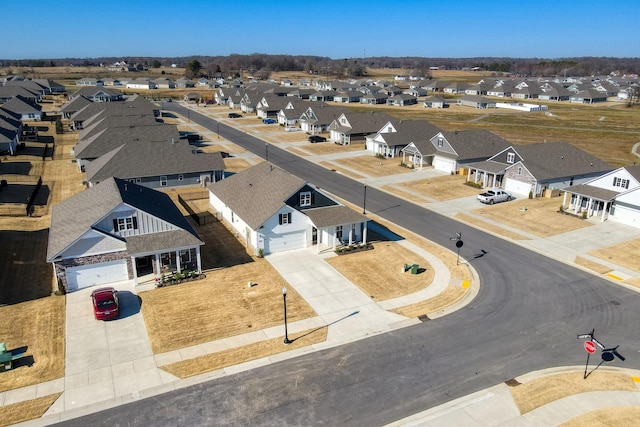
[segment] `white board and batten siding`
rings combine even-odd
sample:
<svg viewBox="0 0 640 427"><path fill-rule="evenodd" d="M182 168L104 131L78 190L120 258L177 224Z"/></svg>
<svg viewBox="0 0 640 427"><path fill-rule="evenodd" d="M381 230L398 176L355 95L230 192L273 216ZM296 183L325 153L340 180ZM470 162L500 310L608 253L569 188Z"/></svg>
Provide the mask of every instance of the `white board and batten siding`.
<svg viewBox="0 0 640 427"><path fill-rule="evenodd" d="M122 204L106 217L99 222L96 226L98 229L110 231L114 229L113 221L118 218L133 216L136 218L136 222L137 228L133 229L119 231L115 233L123 237L176 230L176 226L157 217L131 207L125 204Z"/></svg>

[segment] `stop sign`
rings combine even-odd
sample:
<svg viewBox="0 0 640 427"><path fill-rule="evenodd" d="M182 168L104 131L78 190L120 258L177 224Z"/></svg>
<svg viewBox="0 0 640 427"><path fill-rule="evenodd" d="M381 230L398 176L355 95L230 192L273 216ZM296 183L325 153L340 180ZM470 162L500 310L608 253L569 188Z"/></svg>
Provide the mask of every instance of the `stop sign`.
<svg viewBox="0 0 640 427"><path fill-rule="evenodd" d="M584 343L584 347L586 351L590 354L592 354L596 351L596 347L594 343L591 341L587 341Z"/></svg>

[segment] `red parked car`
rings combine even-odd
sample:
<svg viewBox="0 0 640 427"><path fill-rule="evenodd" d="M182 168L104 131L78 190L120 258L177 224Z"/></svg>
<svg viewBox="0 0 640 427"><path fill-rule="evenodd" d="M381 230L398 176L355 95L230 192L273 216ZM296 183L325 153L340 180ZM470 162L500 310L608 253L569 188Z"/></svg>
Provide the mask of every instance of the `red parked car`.
<svg viewBox="0 0 640 427"><path fill-rule="evenodd" d="M107 288L102 288L94 290L91 294L95 318L98 320L112 320L119 317L119 306L117 292L113 287L109 287Z"/></svg>

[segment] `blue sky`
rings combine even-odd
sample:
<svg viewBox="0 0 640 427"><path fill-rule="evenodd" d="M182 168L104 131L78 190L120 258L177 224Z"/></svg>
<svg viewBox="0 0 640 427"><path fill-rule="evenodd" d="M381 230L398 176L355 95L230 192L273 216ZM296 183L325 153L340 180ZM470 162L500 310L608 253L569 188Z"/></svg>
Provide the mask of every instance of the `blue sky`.
<svg viewBox="0 0 640 427"><path fill-rule="evenodd" d="M198 0L166 1L112 0L107 2L56 0L33 0L27 3L12 1L2 5L3 41L0 51L0 59L31 59L147 56L164 57L199 55L220 55L257 53L324 56L336 59L373 56L466 57L518 57L557 58L587 56L640 57L640 0L598 1L549 0L529 1L443 0L297 1L284 0L231 2Z"/></svg>

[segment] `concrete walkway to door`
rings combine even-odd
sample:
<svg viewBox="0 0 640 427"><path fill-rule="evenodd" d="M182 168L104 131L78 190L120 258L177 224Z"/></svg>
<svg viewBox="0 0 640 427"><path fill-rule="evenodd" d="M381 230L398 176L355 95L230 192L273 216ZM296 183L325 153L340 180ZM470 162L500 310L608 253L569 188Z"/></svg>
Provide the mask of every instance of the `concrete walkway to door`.
<svg viewBox="0 0 640 427"><path fill-rule="evenodd" d="M387 311L380 305L365 294L325 261L325 257L336 256L331 251L318 254L315 246L310 248L283 252L268 255L267 260L300 295L308 302L318 315L328 326L327 342L344 342L387 331L419 321L401 316Z"/></svg>

